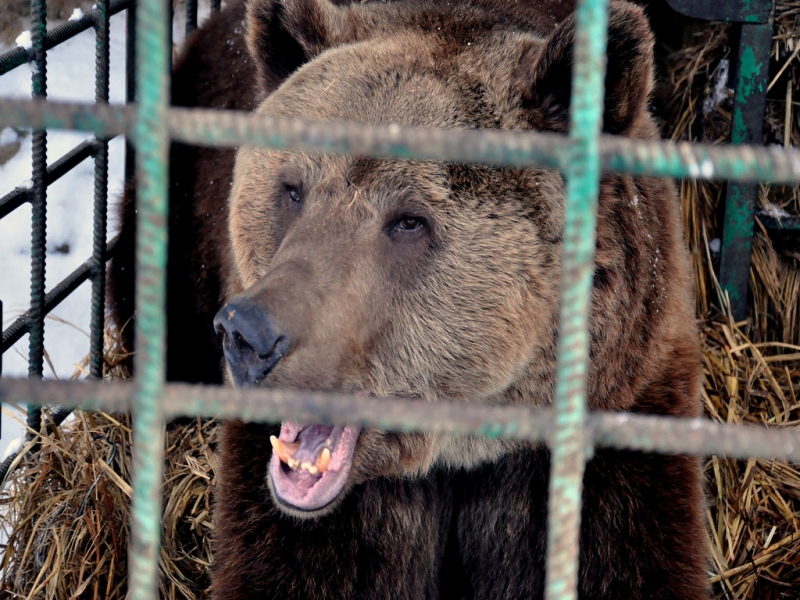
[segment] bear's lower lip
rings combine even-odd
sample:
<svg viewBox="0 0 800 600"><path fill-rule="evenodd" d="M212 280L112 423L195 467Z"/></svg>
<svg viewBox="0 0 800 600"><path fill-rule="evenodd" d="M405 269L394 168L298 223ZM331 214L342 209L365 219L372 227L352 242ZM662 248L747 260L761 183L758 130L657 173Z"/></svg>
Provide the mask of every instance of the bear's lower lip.
<svg viewBox="0 0 800 600"><path fill-rule="evenodd" d="M361 427L331 427L327 438L333 442L330 452L330 463L323 473L314 474L302 469L292 469L281 460L277 453L273 452L270 462L269 473L274 493L278 502L289 508L306 512L312 512L320 510L332 503L345 488L352 467L354 451ZM317 430L320 426L310 426L289 422L282 423L280 438L281 443L294 443L302 441L303 432Z"/></svg>

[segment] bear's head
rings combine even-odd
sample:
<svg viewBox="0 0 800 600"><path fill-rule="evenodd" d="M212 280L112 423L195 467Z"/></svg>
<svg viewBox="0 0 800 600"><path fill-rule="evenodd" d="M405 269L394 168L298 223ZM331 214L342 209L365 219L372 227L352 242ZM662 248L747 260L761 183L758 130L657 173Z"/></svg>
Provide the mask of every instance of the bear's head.
<svg viewBox="0 0 800 600"><path fill-rule="evenodd" d="M216 317L232 379L238 386L263 386L466 402L548 404L553 394L558 327L559 285L565 185L559 173L538 168L518 169L243 148L238 152L229 210L230 232L236 269L228 280L228 303ZM340 7L323 0L251 0L248 11L248 44L266 87L277 72L289 76L256 110L270 116L426 127L566 131L568 124L574 17L557 21L541 4L507 12L502 1L376 3ZM503 443L284 422L266 473L277 505L289 513L306 517L328 512L354 484L379 476L415 476L436 465L467 468L499 456L509 447ZM641 10L627 3L611 4L604 130L637 138L654 134L646 104L652 80L652 38ZM635 320L640 302L621 288L629 252L600 234L598 242L612 253L595 306L603 305L595 321L603 324L606 313L629 310ZM592 340L593 357L616 351L627 328L622 323L618 332L610 326ZM625 373L613 377L590 377L590 394L601 394L596 381L605 380L606 394L623 398L633 384ZM635 217L626 194L643 198L637 210L648 210L647 189L631 192L631 182L609 193Z"/></svg>

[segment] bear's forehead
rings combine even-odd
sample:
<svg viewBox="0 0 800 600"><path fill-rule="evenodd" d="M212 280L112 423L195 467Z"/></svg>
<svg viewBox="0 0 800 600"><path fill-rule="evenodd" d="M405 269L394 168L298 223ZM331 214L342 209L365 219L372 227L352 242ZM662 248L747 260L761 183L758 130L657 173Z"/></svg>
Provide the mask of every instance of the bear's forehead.
<svg viewBox="0 0 800 600"><path fill-rule="evenodd" d="M495 114L502 112L505 95L506 71L510 69L507 58L511 44L507 43L507 35L476 38L475 44L466 43L456 50L442 45L440 37L424 34L406 34L380 39L371 39L330 49L299 69L260 105L258 112L275 116L307 119L399 124L426 127L495 127ZM487 62L496 63L492 69L485 69Z"/></svg>

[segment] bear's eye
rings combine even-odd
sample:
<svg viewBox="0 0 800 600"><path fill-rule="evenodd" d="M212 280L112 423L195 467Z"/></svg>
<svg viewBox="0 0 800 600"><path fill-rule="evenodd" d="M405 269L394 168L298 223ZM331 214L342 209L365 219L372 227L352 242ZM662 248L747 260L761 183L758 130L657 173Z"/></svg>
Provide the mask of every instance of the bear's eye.
<svg viewBox="0 0 800 600"><path fill-rule="evenodd" d="M418 230L424 227L425 223L424 219L420 217L410 216L402 216L395 221L394 230L397 231L409 232Z"/></svg>
<svg viewBox="0 0 800 600"><path fill-rule="evenodd" d="M289 185L284 185L284 190L287 198L293 203L298 203L298 204L302 201L300 192L296 187Z"/></svg>
<svg viewBox="0 0 800 600"><path fill-rule="evenodd" d="M401 215L388 222L386 228L388 236L398 241L411 241L419 239L430 230L428 222L424 217L413 215Z"/></svg>

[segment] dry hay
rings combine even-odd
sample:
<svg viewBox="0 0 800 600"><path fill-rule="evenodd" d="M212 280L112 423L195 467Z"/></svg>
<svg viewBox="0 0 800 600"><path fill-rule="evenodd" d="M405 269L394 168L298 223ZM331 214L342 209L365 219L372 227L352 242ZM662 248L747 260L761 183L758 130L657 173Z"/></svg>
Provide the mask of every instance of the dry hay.
<svg viewBox="0 0 800 600"><path fill-rule="evenodd" d="M1 563L0 591L8 598L60 599L125 597L130 488L130 419L125 416L80 412L59 431L38 439L39 449L24 459L0 497L0 520L10 536ZM719 203L724 187L714 182L682 181L681 189L686 236L693 255L704 346L704 406L709 418L726 423L753 422L775 427L800 428L800 252L796 241L767 233L757 222L751 278L753 297L749 325L734 323L730 316L713 307L719 304L708 243L719 236ZM716 600L800 599L800 466L762 459L743 461L711 457L706 466L710 557L709 574ZM166 435L161 598L183 600L207 597L211 556L211 501L215 463L215 422L185 421L170 425ZM708 25L698 35L696 43L668 57L664 135L670 139L726 143L730 130L731 92L724 89L713 99L722 60L730 58L729 25ZM773 50L772 87L768 98L764 143L793 144L800 142L800 1L778 2ZM759 197L760 208L800 214L800 187L761 186ZM120 351L110 352L109 369L120 373Z"/></svg>
<svg viewBox="0 0 800 600"><path fill-rule="evenodd" d="M35 434L20 454L18 469L12 471L0 496L0 527L8 536L0 563L0 597L12 599L60 600L84 598L122 599L126 596L131 487L131 424L129 416L78 411L59 428L49 427L45 435ZM207 597L210 580L213 482L217 464L215 456L217 426L214 420L181 420L168 426L165 433L165 478L162 497L162 551L160 555L160 597L169 600L200 600ZM127 355L118 345L119 336L106 332L105 378L126 378ZM85 370L88 356L76 370L76 375Z"/></svg>
<svg viewBox="0 0 800 600"><path fill-rule="evenodd" d="M800 595L800 466L762 459L736 460L711 457L706 465L707 489L709 498L708 517L712 563L711 576L716 598L747 600L797 599ZM800 347L777 342L752 343L732 319L721 317L708 322L703 329L705 378L703 397L706 413L716 421L728 423L755 423L768 426L797 428L800 424Z"/></svg>
<svg viewBox="0 0 800 600"><path fill-rule="evenodd" d="M0 588L7 598L22 598L62 600L76 598L124 598L127 584L127 558L130 517L131 430L129 416L77 411L74 419L63 425L60 432L37 438L41 448L25 459L7 486L0 503L10 533L0 566L5 574ZM160 590L162 599L205 599L209 584L212 480L214 475L216 431L216 422L195 420L168 427L165 466L167 476L163 490L163 549L160 556Z"/></svg>

